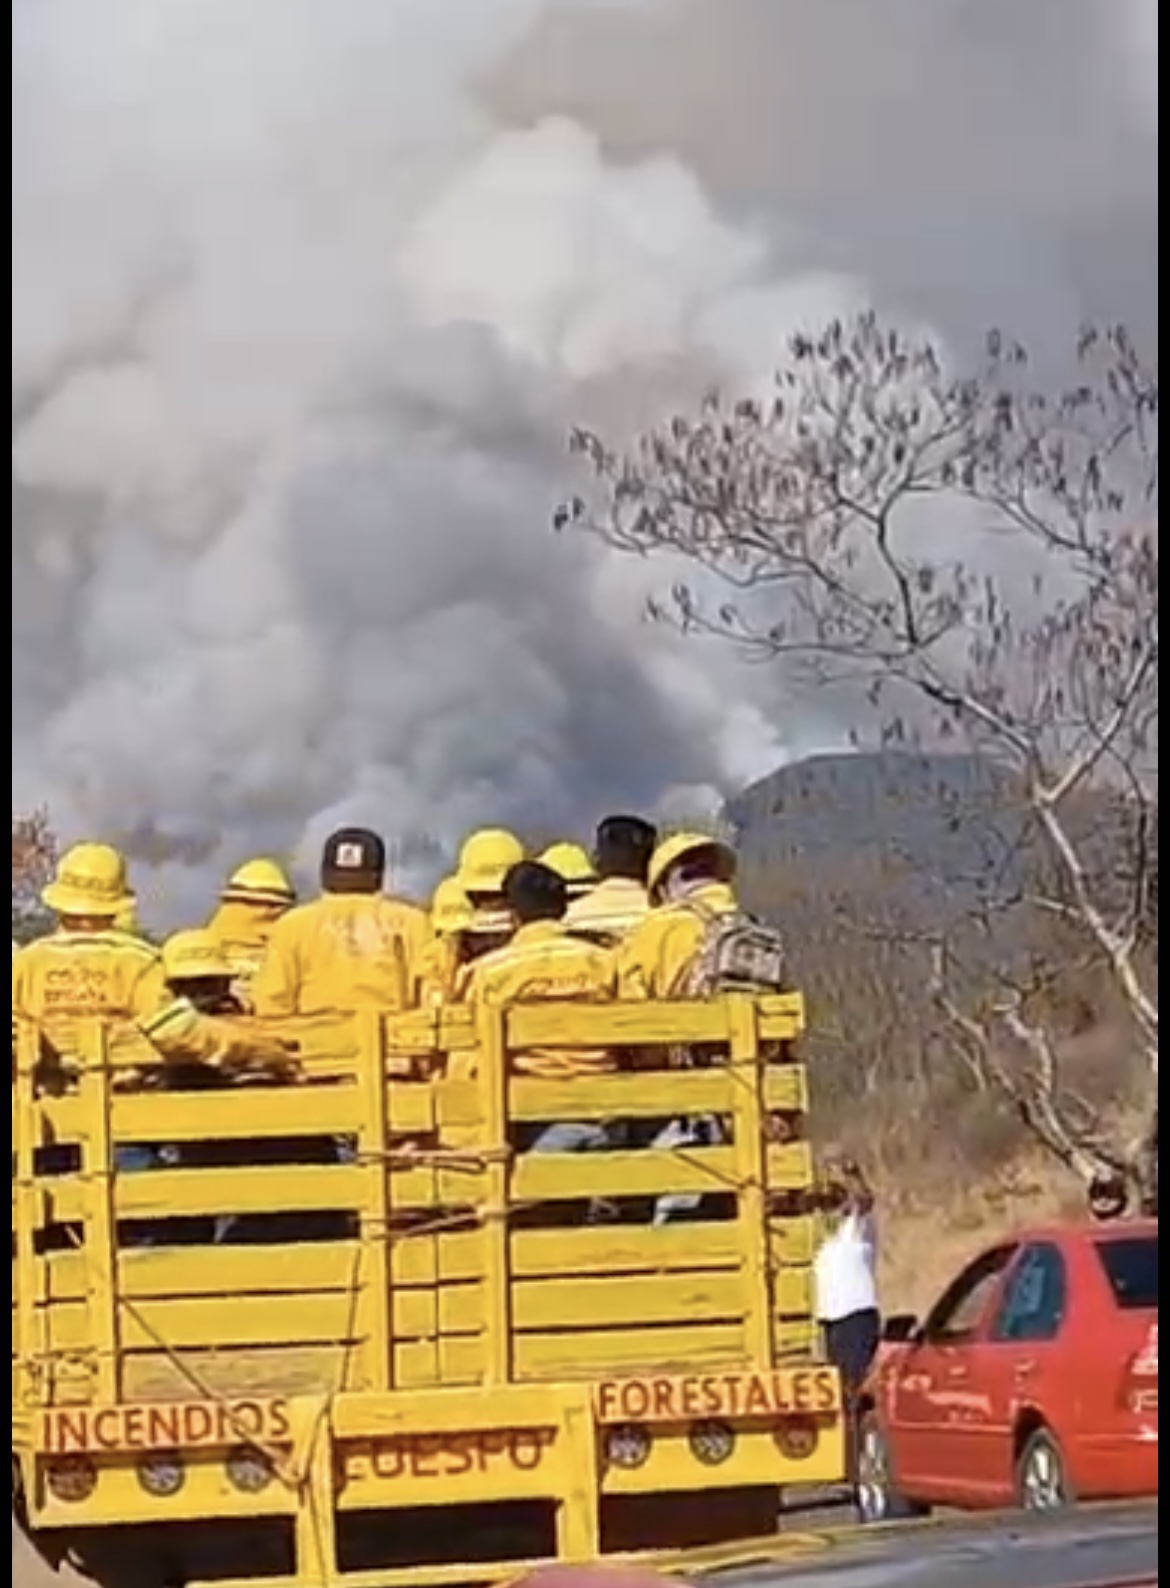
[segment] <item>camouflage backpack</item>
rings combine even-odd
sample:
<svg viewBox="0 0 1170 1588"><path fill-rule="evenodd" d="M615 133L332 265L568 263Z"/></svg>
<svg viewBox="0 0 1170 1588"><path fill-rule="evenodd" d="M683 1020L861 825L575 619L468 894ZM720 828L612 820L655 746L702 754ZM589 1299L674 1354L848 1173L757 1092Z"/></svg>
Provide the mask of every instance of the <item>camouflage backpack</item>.
<svg viewBox="0 0 1170 1588"><path fill-rule="evenodd" d="M791 990L785 941L779 931L741 910L722 913L714 912L696 901L687 906L703 918L704 935L699 951L688 968L678 995L685 998L701 998L729 992L780 993Z"/></svg>

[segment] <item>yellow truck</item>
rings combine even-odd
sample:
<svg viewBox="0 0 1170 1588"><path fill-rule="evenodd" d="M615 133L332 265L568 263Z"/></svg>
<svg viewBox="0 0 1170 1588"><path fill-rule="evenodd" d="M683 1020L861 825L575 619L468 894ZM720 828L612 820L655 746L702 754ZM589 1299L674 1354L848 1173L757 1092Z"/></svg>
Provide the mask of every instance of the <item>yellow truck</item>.
<svg viewBox="0 0 1170 1588"><path fill-rule="evenodd" d="M48 1561L70 1560L113 1588L191 1588L201 1583L300 1588L371 1588L500 1580L535 1562L675 1552L774 1529L784 1486L843 1480L846 1444L839 1378L819 1357L810 1296L813 1234L806 1069L791 1056L804 1014L797 995L657 1005L537 1006L314 1022L286 1033L299 1051L299 1074L273 1085L198 1086L175 1079L148 1049L115 1041L97 1023L49 1064L36 1029L15 1031L13 1087L13 1516ZM618 1072L553 1080L517 1077L513 1055L575 1048L621 1055ZM590 1151L525 1151L544 1124L604 1124L604 1144ZM685 1147L658 1146L667 1120L713 1121ZM659 1218L665 1197L682 1198L676 1221Z"/></svg>

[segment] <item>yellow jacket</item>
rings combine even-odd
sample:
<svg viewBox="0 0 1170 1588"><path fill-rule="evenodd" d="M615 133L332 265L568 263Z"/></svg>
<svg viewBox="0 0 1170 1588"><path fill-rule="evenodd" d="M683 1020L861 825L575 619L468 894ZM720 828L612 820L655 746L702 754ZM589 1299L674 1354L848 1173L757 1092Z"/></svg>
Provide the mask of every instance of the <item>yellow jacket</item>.
<svg viewBox="0 0 1170 1588"><path fill-rule="evenodd" d="M291 1062L289 1053L277 1040L260 1030L245 1017L211 1015L198 1011L185 997L173 1000L150 1020L142 1022L141 1030L168 1061L230 1069L267 1065L276 1066Z"/></svg>
<svg viewBox="0 0 1170 1588"><path fill-rule="evenodd" d="M631 879L609 877L570 904L565 923L569 928L618 940L624 939L646 919L651 908L646 887Z"/></svg>
<svg viewBox="0 0 1170 1588"><path fill-rule="evenodd" d="M446 936L432 938L423 948L419 956L417 974L420 1005L425 1008L441 1008L457 1000L461 966L457 940Z"/></svg>
<svg viewBox="0 0 1170 1588"><path fill-rule="evenodd" d="M500 1007L525 1001L563 1001L595 1003L611 1000L616 990L616 967L613 953L587 941L567 935L561 923L541 922L522 926L507 945L484 956L469 967L462 980L462 990L468 1002ZM614 1057L605 1051L538 1049L512 1055L517 1073L553 1079L579 1074L603 1073L616 1068Z"/></svg>
<svg viewBox="0 0 1170 1588"><path fill-rule="evenodd" d="M111 1021L147 1022L171 1001L157 950L142 938L112 929L92 932L57 931L21 948L13 959L12 1014L38 1023L55 1046L67 1052L76 1046L76 1027L81 1020L99 1018Z"/></svg>
<svg viewBox="0 0 1170 1588"><path fill-rule="evenodd" d="M229 900L220 903L207 924L207 930L212 933L235 975L241 981L250 981L263 961L272 932L286 907Z"/></svg>
<svg viewBox="0 0 1170 1588"><path fill-rule="evenodd" d="M667 999L680 996L687 973L701 949L707 931L703 913L728 914L739 908L734 893L726 884L713 882L698 889L687 899L675 901L654 909L618 950L618 980L622 999Z"/></svg>
<svg viewBox="0 0 1170 1588"><path fill-rule="evenodd" d="M432 936L427 913L419 905L381 895L328 894L289 911L274 924L264 959L249 989L251 1004L258 1017L274 1018L373 1008L392 1012L416 1006L423 953Z"/></svg>
<svg viewBox="0 0 1170 1588"><path fill-rule="evenodd" d="M75 1050L78 1022L96 1018L139 1029L168 1061L225 1064L273 1061L284 1053L272 1039L234 1023L200 1013L186 999L175 999L166 985L160 954L149 942L131 934L112 929L100 932L57 931L21 949L13 961L13 1014L36 1022L55 1047L66 1053Z"/></svg>

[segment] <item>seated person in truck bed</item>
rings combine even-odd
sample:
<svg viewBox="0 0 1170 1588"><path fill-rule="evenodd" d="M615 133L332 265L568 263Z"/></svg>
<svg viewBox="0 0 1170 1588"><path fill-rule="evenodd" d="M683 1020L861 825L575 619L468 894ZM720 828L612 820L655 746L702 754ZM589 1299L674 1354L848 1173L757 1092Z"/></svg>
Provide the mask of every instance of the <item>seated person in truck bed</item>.
<svg viewBox="0 0 1170 1588"><path fill-rule="evenodd" d="M645 920L651 909L646 877L658 840L657 828L637 816L611 815L599 824L595 838L593 865L597 880L594 886L571 901L567 914L567 924L574 933L592 938L605 946L616 946Z"/></svg>
<svg viewBox="0 0 1170 1588"><path fill-rule="evenodd" d="M736 914L739 908L733 888L738 861L731 847L708 835L681 832L665 840L655 849L647 877L651 911L626 939L618 952L619 983L623 999L669 999L687 996L689 975L702 951L712 919Z"/></svg>
<svg viewBox="0 0 1170 1588"><path fill-rule="evenodd" d="M505 879L504 895L515 923L515 934L507 945L479 959L467 972L462 992L467 1001L499 1007L531 1001L606 1002L614 996L616 966L611 952L565 931L564 921L568 900L564 879L538 862L524 861L512 868ZM550 1080L607 1073L618 1067L614 1055L606 1051L542 1048L514 1053L516 1072ZM573 1151L600 1144L601 1126L565 1123L525 1131L520 1145L528 1150Z"/></svg>
<svg viewBox="0 0 1170 1588"><path fill-rule="evenodd" d="M114 920L134 902L122 855L106 844L82 843L65 852L42 900L56 916L56 930L21 949L13 958L13 1014L36 1022L59 1055L74 1053L79 1022L97 1017L138 1027L168 1062L233 1063L279 1060L284 1051L266 1035L254 1031L245 1038L232 1027L170 993L159 951L144 939L117 929Z"/></svg>
<svg viewBox="0 0 1170 1588"><path fill-rule="evenodd" d="M262 964L275 923L297 902L294 888L283 868L275 860L259 857L244 862L231 873L221 892L217 906L206 925L230 964L239 990L245 990Z"/></svg>

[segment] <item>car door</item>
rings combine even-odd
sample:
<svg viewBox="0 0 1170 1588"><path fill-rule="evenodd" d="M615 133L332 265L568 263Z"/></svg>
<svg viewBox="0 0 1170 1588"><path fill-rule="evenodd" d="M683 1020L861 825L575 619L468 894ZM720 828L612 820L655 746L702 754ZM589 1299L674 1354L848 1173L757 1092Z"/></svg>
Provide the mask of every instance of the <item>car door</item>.
<svg viewBox="0 0 1170 1588"><path fill-rule="evenodd" d="M973 1503L1007 1504L1014 1494L1015 1432L1020 1416L1027 1410L1037 1411L1049 1422L1074 1407L1079 1392L1075 1382L1068 1382L1070 1357L1064 1346L1070 1316L1071 1278L1065 1254L1054 1240L1038 1239L1024 1244L1008 1273L1001 1294L985 1330L970 1348L971 1416L961 1457L965 1486L971 1488Z"/></svg>
<svg viewBox="0 0 1170 1588"><path fill-rule="evenodd" d="M958 1275L929 1313L916 1338L906 1347L891 1378L885 1405L893 1464L900 1485L911 1497L938 1504L951 1500L962 1473L954 1438L970 1420L968 1351L998 1299L1005 1274L1017 1251L1015 1243L1005 1243L981 1254Z"/></svg>

